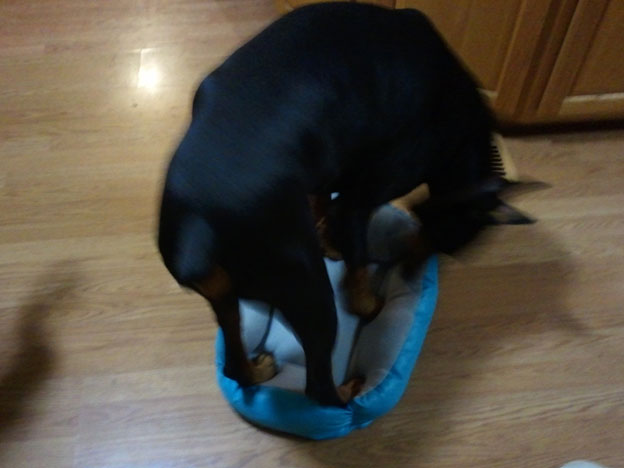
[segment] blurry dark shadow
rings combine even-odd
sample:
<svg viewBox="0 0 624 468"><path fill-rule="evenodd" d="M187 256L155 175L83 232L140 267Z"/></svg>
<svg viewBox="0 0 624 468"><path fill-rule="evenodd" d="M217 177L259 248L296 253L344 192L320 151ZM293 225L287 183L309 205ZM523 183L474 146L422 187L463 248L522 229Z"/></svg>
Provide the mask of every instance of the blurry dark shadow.
<svg viewBox="0 0 624 468"><path fill-rule="evenodd" d="M574 335L587 333L584 326L572 317L566 305L566 296L575 275L575 266L569 260L570 256L539 224L529 227L506 227L523 231L506 231L521 244L516 253L500 252L515 245L507 239L496 243L495 252L488 252L488 234L460 261L461 265L443 261L440 270L440 291L437 308L422 351L403 399L391 412L365 429L356 431L341 439L312 443L290 439L292 449L283 462L294 464L303 457L311 457L313 466L369 467L386 466L433 466L434 452L447 445L444 441L452 431L454 417L458 412L473 377L496 378L497 371L490 369L485 376L483 367L497 352L512 356L520 335L524 347L530 346L530 340L541 340L541 333L553 331ZM486 254L482 265L472 254L481 255Z"/></svg>
<svg viewBox="0 0 624 468"><path fill-rule="evenodd" d="M43 389L46 381L52 374L55 366L55 354L46 325L48 317L70 291L75 288L76 282L74 276L67 274L67 263L54 267L48 272L37 279L34 289L37 295L28 303L20 307L17 313L18 320L15 343L18 347L13 360L0 376L0 441L8 435L12 429L21 424L28 416L29 403L35 395Z"/></svg>

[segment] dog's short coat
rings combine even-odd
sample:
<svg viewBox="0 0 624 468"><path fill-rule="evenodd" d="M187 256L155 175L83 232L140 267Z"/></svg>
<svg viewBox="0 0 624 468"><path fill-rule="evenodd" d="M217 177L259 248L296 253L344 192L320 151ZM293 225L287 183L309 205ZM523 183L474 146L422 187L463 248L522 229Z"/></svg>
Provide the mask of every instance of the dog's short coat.
<svg viewBox="0 0 624 468"><path fill-rule="evenodd" d="M357 389L351 382L340 396L332 383L330 357L336 334L335 307L307 196L340 193L331 203L329 223L332 240L344 256L349 272L347 282L361 284L366 280L366 225L372 210L425 182L430 187L431 201L421 212L430 249L451 252L465 244L487 223L487 212L498 205L498 186L484 191L479 189L490 178L490 139L493 121L473 81L423 14L414 10L389 10L369 5L340 3L308 6L285 15L239 49L201 83L194 98L191 123L170 164L163 192L158 243L165 264L178 283L196 290L211 302L226 339L226 374L245 385L270 378L274 370L264 356L250 363L241 343L237 298L251 298L268 302L282 311L300 340L306 354L307 394L324 404L343 404ZM460 205L452 201L456 193L465 193Z"/></svg>

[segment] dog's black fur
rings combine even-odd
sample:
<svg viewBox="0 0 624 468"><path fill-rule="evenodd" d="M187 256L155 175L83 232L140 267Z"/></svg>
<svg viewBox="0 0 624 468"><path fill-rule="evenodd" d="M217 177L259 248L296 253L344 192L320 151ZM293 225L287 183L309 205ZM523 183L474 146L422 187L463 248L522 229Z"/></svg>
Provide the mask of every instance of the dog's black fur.
<svg viewBox="0 0 624 468"><path fill-rule="evenodd" d="M424 210L425 231L434 249L451 252L465 244L488 223L486 212L498 204L496 193L483 194L478 187L491 179L490 154L491 117L473 81L423 14L414 10L388 10L368 5L338 3L309 6L287 14L239 49L202 82L194 98L191 123L170 164L164 189L159 230L159 247L166 266L180 284L193 288L219 264L232 281L228 299L209 297L223 327L227 320L218 315L237 314L236 297L263 300L279 308L301 340L307 360L307 393L325 405L342 403L332 382L330 356L337 330L334 302L306 195L340 193L332 205L331 232L350 269L367 265L365 233L370 211L424 183L429 185L432 201L445 200L435 212ZM234 378L246 383L233 361L225 369ZM453 193L477 193L455 204Z"/></svg>

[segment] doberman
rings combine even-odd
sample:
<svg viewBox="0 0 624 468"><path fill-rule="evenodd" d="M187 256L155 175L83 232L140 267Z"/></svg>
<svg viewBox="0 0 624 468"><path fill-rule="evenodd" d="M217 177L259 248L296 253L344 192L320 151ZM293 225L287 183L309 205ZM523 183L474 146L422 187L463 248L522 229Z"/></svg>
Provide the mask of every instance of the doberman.
<svg viewBox="0 0 624 468"><path fill-rule="evenodd" d="M226 375L247 386L272 378L276 369L272 358L264 354L250 361L240 338L239 297L264 301L279 309L299 339L306 355L306 394L325 405L342 405L358 392L359 382L352 380L336 389L332 379L331 356L337 328L335 305L308 198L311 194L325 200L330 240L342 254L347 266L345 282L352 312L371 319L381 306L367 285L366 227L372 210L424 183L429 186L430 200L415 209L423 222L422 237L414 244L418 260L435 251L453 253L493 220L492 211L504 206L512 222L524 222L522 215L500 201L497 195L508 183L492 174L490 139L494 122L472 78L450 51L427 18L417 10L391 10L369 5L349 3L326 3L300 8L282 17L231 55L201 83L193 99L191 123L169 165L162 199L158 243L165 265L179 284L197 291L211 303L224 334L226 349Z"/></svg>

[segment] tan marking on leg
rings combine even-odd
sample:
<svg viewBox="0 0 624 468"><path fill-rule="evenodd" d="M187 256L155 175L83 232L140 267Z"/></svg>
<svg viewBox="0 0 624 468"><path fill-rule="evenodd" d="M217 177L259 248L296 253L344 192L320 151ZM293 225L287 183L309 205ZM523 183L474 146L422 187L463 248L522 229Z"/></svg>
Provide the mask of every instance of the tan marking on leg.
<svg viewBox="0 0 624 468"><path fill-rule="evenodd" d="M357 377L348 381L337 388L338 395L345 404L350 401L358 395L362 390L363 386L365 382L365 378Z"/></svg>
<svg viewBox="0 0 624 468"><path fill-rule="evenodd" d="M210 275L195 283L195 286L201 295L210 301L224 297L232 291L232 284L230 276L221 266L216 265L211 272Z"/></svg>
<svg viewBox="0 0 624 468"><path fill-rule="evenodd" d="M272 354L266 353L262 353L252 360L249 370L249 381L253 384L258 384L269 380L277 374L277 368L275 360Z"/></svg>
<svg viewBox="0 0 624 468"><path fill-rule="evenodd" d="M370 282L368 271L364 266L363 268L348 269L344 279L344 285L346 290L349 308L350 312L366 320L373 320L379 313L383 306L383 300L372 292Z"/></svg>

